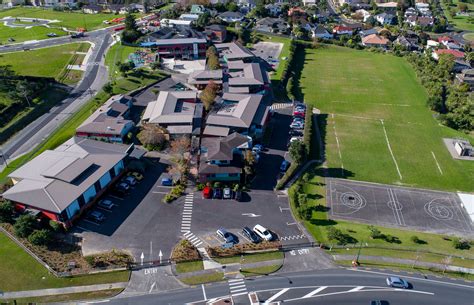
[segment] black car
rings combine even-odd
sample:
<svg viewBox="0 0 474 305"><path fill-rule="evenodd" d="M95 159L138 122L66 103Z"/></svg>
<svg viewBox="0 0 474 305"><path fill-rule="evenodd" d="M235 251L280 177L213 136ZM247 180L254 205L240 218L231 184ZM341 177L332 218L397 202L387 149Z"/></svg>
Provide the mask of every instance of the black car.
<svg viewBox="0 0 474 305"><path fill-rule="evenodd" d="M214 191L213 198L216 199L222 199L222 189L220 188L215 188Z"/></svg>
<svg viewBox="0 0 474 305"><path fill-rule="evenodd" d="M244 227L242 231L242 234L247 238L253 243L259 243L261 240L254 231L247 227Z"/></svg>
<svg viewBox="0 0 474 305"><path fill-rule="evenodd" d="M289 134L292 138L293 137L303 136L303 132L300 130L291 129L289 132Z"/></svg>
<svg viewBox="0 0 474 305"><path fill-rule="evenodd" d="M236 201L240 202L241 200L242 202L242 191L238 190L236 191L235 192L235 197L234 197Z"/></svg>

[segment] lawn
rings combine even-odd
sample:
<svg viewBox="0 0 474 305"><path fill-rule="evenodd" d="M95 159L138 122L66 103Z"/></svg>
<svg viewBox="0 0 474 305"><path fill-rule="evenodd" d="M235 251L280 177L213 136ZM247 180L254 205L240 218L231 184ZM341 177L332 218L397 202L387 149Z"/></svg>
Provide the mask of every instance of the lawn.
<svg viewBox="0 0 474 305"><path fill-rule="evenodd" d="M47 33L54 33L59 36L64 36L68 34L61 29L55 28L49 28L41 26L35 26L27 29L23 28L14 28L3 25L3 23L0 23L0 44L7 44L12 43L7 40L12 37L15 40L14 43L18 43L26 41L48 39Z"/></svg>
<svg viewBox="0 0 474 305"><path fill-rule="evenodd" d="M178 274L191 272L203 270L204 269L202 261L191 261L189 262L181 262L176 264L176 271Z"/></svg>
<svg viewBox="0 0 474 305"><path fill-rule="evenodd" d="M50 23L51 26L58 27L65 27L71 30L75 30L78 28L84 28L89 31L101 28L107 26L103 21L117 18L118 15L110 14L85 14L81 12L63 12L45 8L38 8L17 7L0 11L0 19L4 17L26 17L53 20L58 20L59 22Z"/></svg>
<svg viewBox="0 0 474 305"><path fill-rule="evenodd" d="M105 290L90 292L78 293L59 295L53 295L41 297L29 298L24 298L16 299L17 304L22 304L41 303L41 304L57 302L68 302L80 300L80 301L89 300L94 300L114 297L124 290L120 288L116 289ZM9 301L13 303L12 299Z"/></svg>
<svg viewBox="0 0 474 305"><path fill-rule="evenodd" d="M468 33L466 34L465 35L464 33L463 38L472 42L474 42L474 33Z"/></svg>
<svg viewBox="0 0 474 305"><path fill-rule="evenodd" d="M468 13L472 16L457 16L451 17L451 16L448 11L448 7L447 3L443 0L441 2L441 4L445 14L448 19L449 23L462 30L473 31L474 31L474 16L473 18L474 10L474 4L472 3L464 2L468 7ZM459 12L459 10L457 6L458 4L458 0L453 0L453 5L449 7L453 9L454 9L455 12Z"/></svg>
<svg viewBox="0 0 474 305"><path fill-rule="evenodd" d="M124 282L128 282L130 271L125 271L67 278L58 278L48 272L48 270L41 265L22 249L18 246L5 235L0 233L0 256L2 259L0 266L0 286L2 291L14 291L29 290L72 286L89 285L103 283Z"/></svg>
<svg viewBox="0 0 474 305"><path fill-rule="evenodd" d="M127 46L117 43L111 47L108 51L105 58L105 62L108 67L109 74L113 80L119 75L118 67L117 69L116 63L120 62L124 63L124 62L128 61L128 56L132 53L141 48L136 47Z"/></svg>
<svg viewBox="0 0 474 305"><path fill-rule="evenodd" d="M462 137L474 141L473 137L440 125L433 117L433 113L426 106L427 95L410 66L404 58L332 46L323 46L318 49L306 49L304 68L300 82L305 102L321 110L322 114L319 118L322 122L324 140L326 147L327 164L334 176L340 176L356 180L453 191L473 191L474 163L452 159L442 141L443 137Z"/></svg>
<svg viewBox="0 0 474 305"><path fill-rule="evenodd" d="M267 275L273 273L277 271L281 268L281 264L277 265L273 265L258 267L252 268L242 269L241 273L246 277L256 276L263 275Z"/></svg>
<svg viewBox="0 0 474 305"><path fill-rule="evenodd" d="M283 259L284 257L283 253L279 251L276 251L272 252L261 253L249 254L244 254L243 257L239 255L240 256L225 257L219 258L215 258L215 260L221 264L241 263L244 264L259 262L263 261Z"/></svg>
<svg viewBox="0 0 474 305"><path fill-rule="evenodd" d="M13 70L20 75L24 75L40 77L49 77L53 78L57 81L69 84L76 82L79 80L76 74L71 73L70 76L66 66L69 64L77 63L77 57L83 58L83 55L76 55L75 52L86 52L90 44L86 43L73 43L64 45L33 50L3 54L0 55L0 65L11 65ZM24 60L26 56L29 60Z"/></svg>
<svg viewBox="0 0 474 305"><path fill-rule="evenodd" d="M224 274L221 272L215 272L213 273L200 275L183 278L180 278L180 281L188 285L196 285L213 282L223 281L224 279Z"/></svg>

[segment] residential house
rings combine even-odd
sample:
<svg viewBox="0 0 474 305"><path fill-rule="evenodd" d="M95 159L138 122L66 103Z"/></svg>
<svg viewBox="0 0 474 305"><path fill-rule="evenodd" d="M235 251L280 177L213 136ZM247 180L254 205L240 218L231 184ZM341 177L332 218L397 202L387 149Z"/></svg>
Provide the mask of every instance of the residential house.
<svg viewBox="0 0 474 305"><path fill-rule="evenodd" d="M217 70L212 70L196 71L190 74L188 77L187 83L192 85L196 87L197 89L201 90L205 88L207 84L211 82L211 81L218 85L220 87L222 87L223 79L223 74L221 69Z"/></svg>
<svg viewBox="0 0 474 305"><path fill-rule="evenodd" d="M208 11L203 5L194 4L191 6L190 13L193 14L202 14Z"/></svg>
<svg viewBox="0 0 474 305"><path fill-rule="evenodd" d="M228 65L228 78L227 85L224 89L224 92L235 93L246 93L265 94L266 86L269 82L265 72L263 72L261 68L259 63L252 63L230 62Z"/></svg>
<svg viewBox="0 0 474 305"><path fill-rule="evenodd" d="M200 15L196 14L185 13L180 15L179 20L182 20L194 22L194 21L198 20L199 16Z"/></svg>
<svg viewBox="0 0 474 305"><path fill-rule="evenodd" d="M426 44L426 48L428 49L433 48L437 48L440 44L439 42L432 40L427 40Z"/></svg>
<svg viewBox="0 0 474 305"><path fill-rule="evenodd" d="M307 23L307 14L305 10L299 7L293 7L288 10L288 15L292 21L294 23L292 24L300 23L304 24Z"/></svg>
<svg viewBox="0 0 474 305"><path fill-rule="evenodd" d="M234 12L228 11L218 15L217 17L223 21L227 22L228 23L240 22L243 20L244 16L243 14L239 12Z"/></svg>
<svg viewBox="0 0 474 305"><path fill-rule="evenodd" d="M320 24L317 24L312 30L312 38L328 39L332 39L333 37L333 36L325 27Z"/></svg>
<svg viewBox="0 0 474 305"><path fill-rule="evenodd" d="M126 158L134 151L133 145L114 144L78 137L73 137L53 150L47 150L14 171L8 177L13 181L13 186L1 195L5 198L13 202L17 210L27 210L35 211L40 218L45 218L62 224L65 228L69 228L82 212L95 203L96 199L107 190L110 185L121 176L124 171Z"/></svg>
<svg viewBox="0 0 474 305"><path fill-rule="evenodd" d="M207 117L203 135L208 136L214 136L223 137L235 132L245 135L259 137L263 134L264 128L270 117L269 112L270 108L263 103L263 96L258 94L242 94L224 93L223 95L214 106L214 108Z"/></svg>
<svg viewBox="0 0 474 305"><path fill-rule="evenodd" d="M398 4L397 2L387 2L385 3L376 3L377 8L386 12L396 12Z"/></svg>
<svg viewBox="0 0 474 305"><path fill-rule="evenodd" d="M169 27L178 26L182 26L191 27L191 24L194 22L191 20L173 19L170 19L164 18L160 20L160 24L163 26Z"/></svg>
<svg viewBox="0 0 474 305"><path fill-rule="evenodd" d="M456 81L460 84L467 84L472 92L473 88L474 90L474 69L464 69L466 70L462 70L462 72L458 74L456 74Z"/></svg>
<svg viewBox="0 0 474 305"><path fill-rule="evenodd" d="M411 7L409 7L409 8L405 10L404 17L407 18L413 16L417 16L418 14L418 13L415 8Z"/></svg>
<svg viewBox="0 0 474 305"><path fill-rule="evenodd" d="M434 22L434 18L430 16L419 16L421 17L417 17L416 24L423 28L429 27L433 26Z"/></svg>
<svg viewBox="0 0 474 305"><path fill-rule="evenodd" d="M340 25L333 27L333 34L342 35L352 35L353 33L353 32L352 28Z"/></svg>
<svg viewBox="0 0 474 305"><path fill-rule="evenodd" d="M251 148L252 144L252 139L247 136L241 135L237 133L233 133L223 138L215 137L206 137L201 140L201 148L200 161L198 173L200 182L203 183L217 181L229 181L240 182L243 165L243 152Z"/></svg>
<svg viewBox="0 0 474 305"><path fill-rule="evenodd" d="M265 5L265 7L268 12L270 16L276 17L280 15L282 11L282 5L279 3L272 3Z"/></svg>
<svg viewBox="0 0 474 305"><path fill-rule="evenodd" d="M130 110L132 105L133 97L122 95L117 95L112 97L108 100L88 118L76 129L76 136L85 137L97 140L104 140L108 142L115 142L122 143L124 139L134 126L133 121L128 119Z"/></svg>
<svg viewBox="0 0 474 305"><path fill-rule="evenodd" d="M256 22L255 29L260 32L275 33L280 33L284 34L288 33L290 27L286 21L284 19L278 18L277 18L266 17L261 19Z"/></svg>
<svg viewBox="0 0 474 305"><path fill-rule="evenodd" d="M397 39L393 42L406 48L407 50L412 51L417 51L421 48L420 47L418 43L418 38L412 38L407 35L401 35L397 37Z"/></svg>
<svg viewBox="0 0 474 305"><path fill-rule="evenodd" d="M389 40L384 37L377 34L372 34L362 38L362 45L369 47L377 47L386 49L389 43Z"/></svg>
<svg viewBox="0 0 474 305"><path fill-rule="evenodd" d="M380 13L382 14L375 15L375 17L376 21L380 23L382 25L389 25L394 24L395 20L396 20L396 16L392 14L384 13Z"/></svg>
<svg viewBox="0 0 474 305"><path fill-rule="evenodd" d="M241 12L245 14L246 14L256 7L256 0L237 0L237 4L239 7Z"/></svg>
<svg viewBox="0 0 474 305"><path fill-rule="evenodd" d="M206 26L205 29L205 33L210 41L217 43L223 43L226 39L227 35L227 31L225 26L216 24L211 24L213 25Z"/></svg>
<svg viewBox="0 0 474 305"><path fill-rule="evenodd" d="M146 108L141 121L151 124L156 124L167 129L171 136L192 135L199 135L201 130L202 108L202 104L198 101L197 91L160 91L156 101L150 102Z"/></svg>
<svg viewBox="0 0 474 305"><path fill-rule="evenodd" d="M96 4L89 4L82 7L82 11L87 14L96 14L100 13L104 10L103 7Z"/></svg>
<svg viewBox="0 0 474 305"><path fill-rule="evenodd" d="M253 53L246 48L242 46L239 42L232 42L228 43L214 44L221 58L225 59L225 62L236 61L251 62L255 57Z"/></svg>
<svg viewBox="0 0 474 305"><path fill-rule="evenodd" d="M420 12L421 14L425 15L429 15L431 14L429 6L429 5L430 4L426 3L419 2L415 4L415 6L416 10Z"/></svg>
<svg viewBox="0 0 474 305"><path fill-rule="evenodd" d="M355 14L361 16L363 21L363 22L367 22L367 19L372 16L367 10L363 9L358 9L360 10L356 10Z"/></svg>
<svg viewBox="0 0 474 305"><path fill-rule="evenodd" d="M436 60L438 60L440 56L444 54L448 54L454 56L455 60L460 60L464 59L465 53L457 50L441 49L437 49L439 50L435 50L432 54L432 57Z"/></svg>
<svg viewBox="0 0 474 305"><path fill-rule="evenodd" d="M359 34L362 38L363 37L374 34L378 34L380 32L375 28L370 28L372 29L363 30L359 32Z"/></svg>

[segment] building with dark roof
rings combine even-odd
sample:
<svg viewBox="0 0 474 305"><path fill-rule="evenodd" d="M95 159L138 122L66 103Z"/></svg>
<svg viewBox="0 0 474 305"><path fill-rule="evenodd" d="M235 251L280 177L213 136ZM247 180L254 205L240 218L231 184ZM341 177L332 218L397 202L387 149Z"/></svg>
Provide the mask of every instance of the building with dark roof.
<svg viewBox="0 0 474 305"><path fill-rule="evenodd" d="M243 151L251 148L252 140L250 137L244 136L237 133L233 133L223 138L203 138L201 142L201 149L199 171L199 179L201 183L213 181L231 181L240 182L243 163Z"/></svg>
<svg viewBox="0 0 474 305"><path fill-rule="evenodd" d="M249 62L253 60L255 56L253 53L243 46L238 42L231 42L229 43L216 44L215 46L220 56L227 62L240 60L244 62Z"/></svg>
<svg viewBox="0 0 474 305"><path fill-rule="evenodd" d="M188 84L194 85L196 88L200 90L205 88L208 83L212 81L213 82L221 87L222 86L223 78L223 73L221 69L217 70L208 70L198 71L192 72L188 77L188 81L187 79Z"/></svg>
<svg viewBox="0 0 474 305"><path fill-rule="evenodd" d="M213 25L206 26L204 32L207 36L208 40L209 40L216 43L221 43L225 41L227 37L227 31L225 26L216 24L211 24Z"/></svg>
<svg viewBox="0 0 474 305"><path fill-rule="evenodd" d="M79 137L73 137L55 149L45 151L13 172L9 175L14 185L1 196L15 203L16 209L30 209L38 211L40 216L60 223L69 228L73 221L101 195L121 174L125 168L124 159L135 150L133 145L129 146L120 144L107 143Z"/></svg>
<svg viewBox="0 0 474 305"><path fill-rule="evenodd" d="M232 93L262 93L263 90L265 90L265 85L269 83L265 72L263 72L259 63L240 63L236 64L228 64L228 81L227 92Z"/></svg>

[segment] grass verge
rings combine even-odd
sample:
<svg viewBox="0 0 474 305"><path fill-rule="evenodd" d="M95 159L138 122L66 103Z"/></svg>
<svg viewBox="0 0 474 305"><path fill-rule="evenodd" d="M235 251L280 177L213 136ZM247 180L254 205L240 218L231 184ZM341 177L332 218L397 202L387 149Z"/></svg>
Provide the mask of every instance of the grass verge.
<svg viewBox="0 0 474 305"><path fill-rule="evenodd" d="M276 265L272 265L259 267L243 269L242 268L241 273L246 277L248 277L262 275L267 275L273 273L277 271L281 268L282 264L278 264Z"/></svg>
<svg viewBox="0 0 474 305"><path fill-rule="evenodd" d="M112 289L108 290L104 290L100 291L77 293L60 295L55 295L39 297L29 298L24 298L16 299L15 301L21 304L40 303L66 302L77 301L81 300L81 301L85 300L100 299L109 298L117 295L124 289ZM7 300L7 301L13 302L13 300Z"/></svg>
<svg viewBox="0 0 474 305"><path fill-rule="evenodd" d="M191 272L203 270L204 269L202 261L191 261L189 262L181 262L176 264L176 271L178 274Z"/></svg>
<svg viewBox="0 0 474 305"><path fill-rule="evenodd" d="M216 272L214 273L201 275L182 278L179 280L185 284L190 285L196 285L213 282L216 282L224 280L224 274L221 272Z"/></svg>
<svg viewBox="0 0 474 305"><path fill-rule="evenodd" d="M215 258L215 260L221 264L241 263L244 264L257 262L273 260L282 259L284 258L284 254L282 252L278 251L273 251L275 252L256 253L252 254L246 254L242 256L236 256L220 258Z"/></svg>

